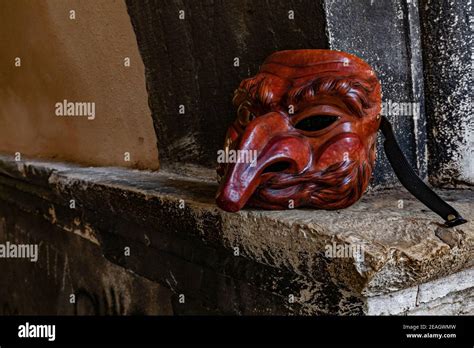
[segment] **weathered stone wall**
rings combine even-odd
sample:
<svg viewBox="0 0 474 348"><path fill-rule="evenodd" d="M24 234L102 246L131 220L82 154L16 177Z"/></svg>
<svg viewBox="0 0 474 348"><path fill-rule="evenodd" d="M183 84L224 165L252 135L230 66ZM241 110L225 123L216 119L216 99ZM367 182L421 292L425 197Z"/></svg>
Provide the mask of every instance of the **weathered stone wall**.
<svg viewBox="0 0 474 348"><path fill-rule="evenodd" d="M394 126L398 141L411 166L424 179L427 175L427 167L426 120L424 110L424 103L422 65L420 42L420 27L417 1L400 1L386 0L368 1L353 0L347 1L325 0L325 7L329 45L331 49L342 50L356 55L362 58L372 65L377 73L382 85L383 103L408 103L419 107L419 114L413 113L399 115L388 107L385 114ZM398 182L384 154L382 141L379 141L377 150L378 158L376 163L374 184L396 185Z"/></svg>
<svg viewBox="0 0 474 348"><path fill-rule="evenodd" d="M416 1L409 4L402 0L348 1L299 0L290 2L257 0L205 1L148 0L139 2L127 0L128 9L137 37L138 44L145 66L150 105L160 146L161 159L165 165L182 166L185 162L211 167L215 166L217 150L222 148L226 129L237 115L231 104L233 92L242 79L255 75L264 59L275 51L289 49L328 48L349 51L371 63L382 80L384 99L396 102L419 103L421 113L415 118L410 115L390 116L401 145L413 167L425 179L427 170L425 120L424 116L418 12ZM389 186L398 183L379 144L379 156L373 184ZM179 114L179 105L185 106L185 114ZM239 58L239 66L234 66L234 58Z"/></svg>
<svg viewBox="0 0 474 348"><path fill-rule="evenodd" d="M420 10L422 27L424 75L426 94L426 107L429 131L429 138L430 176L432 184L452 187L474 184L474 112L472 99L473 95L473 26L474 22L472 1L460 1L450 0L442 1L420 0Z"/></svg>

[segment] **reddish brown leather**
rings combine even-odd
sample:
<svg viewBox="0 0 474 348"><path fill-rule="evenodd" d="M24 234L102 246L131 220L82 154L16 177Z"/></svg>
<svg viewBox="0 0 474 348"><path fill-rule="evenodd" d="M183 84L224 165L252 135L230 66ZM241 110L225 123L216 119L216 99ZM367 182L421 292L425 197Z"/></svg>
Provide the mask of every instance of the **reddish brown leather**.
<svg viewBox="0 0 474 348"><path fill-rule="evenodd" d="M369 65L358 57L342 52L327 50L294 50L276 52L266 59L257 75L243 81L235 92L233 102L238 110L238 116L228 130L225 142L226 150L257 150L257 163L220 163L217 170L221 179L216 203L225 211L237 211L246 205L268 209L284 209L300 207L309 207L321 209L337 209L344 208L354 203L362 196L368 185L375 159L376 134L380 124L381 94L380 84L374 72ZM309 117L327 118L328 115L338 117L337 121L322 129L302 125L301 121ZM275 167L276 162L281 162L285 165L280 168ZM291 105L295 111L291 115Z"/></svg>

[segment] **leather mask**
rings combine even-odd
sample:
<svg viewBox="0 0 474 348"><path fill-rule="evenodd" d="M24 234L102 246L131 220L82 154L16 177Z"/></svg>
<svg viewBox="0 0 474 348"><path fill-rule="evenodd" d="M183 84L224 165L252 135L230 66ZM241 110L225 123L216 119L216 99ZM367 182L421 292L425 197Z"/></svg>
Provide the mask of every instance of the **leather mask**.
<svg viewBox="0 0 474 348"><path fill-rule="evenodd" d="M217 169L220 185L216 200L219 207L226 211L235 212L247 206L269 209L285 209L303 207L332 210L348 207L360 199L369 184L375 160L377 132L382 125L389 145L398 149L395 160L406 161L396 144L389 141L391 129L387 120L380 116L381 106L381 87L374 71L365 61L353 55L339 51L308 49L275 52L265 60L257 75L241 82L234 95L233 103L237 110L237 117L227 132L223 151L235 160L219 164ZM453 210L443 210L444 219L454 221ZM419 186L425 184L410 172L408 178ZM425 193L425 201L432 201L434 193L427 187L430 192ZM464 220L456 213L455 218ZM407 187L418 199L423 200L419 197ZM394 167L398 177L400 171Z"/></svg>

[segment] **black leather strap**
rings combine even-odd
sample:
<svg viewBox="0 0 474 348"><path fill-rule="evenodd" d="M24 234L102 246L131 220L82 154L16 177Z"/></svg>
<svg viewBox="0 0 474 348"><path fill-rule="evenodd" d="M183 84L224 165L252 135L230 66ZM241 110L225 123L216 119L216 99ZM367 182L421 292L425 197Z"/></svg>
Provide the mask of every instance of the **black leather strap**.
<svg viewBox="0 0 474 348"><path fill-rule="evenodd" d="M455 209L443 200L420 179L413 170L402 152L395 138L391 124L386 117L382 116L380 128L385 138L384 145L384 149L387 157L396 175L404 187L415 197L430 209L445 220L445 226L450 227L456 226L467 222Z"/></svg>

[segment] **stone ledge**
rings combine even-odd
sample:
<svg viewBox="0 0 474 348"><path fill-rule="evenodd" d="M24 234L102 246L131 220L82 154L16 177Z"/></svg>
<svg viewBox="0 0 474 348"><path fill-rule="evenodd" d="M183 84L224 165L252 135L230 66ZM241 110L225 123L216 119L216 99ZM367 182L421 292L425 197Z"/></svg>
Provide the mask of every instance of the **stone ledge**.
<svg viewBox="0 0 474 348"><path fill-rule="evenodd" d="M441 219L402 190L371 192L351 208L339 211L320 211L308 210L274 211L245 210L238 213L226 213L217 208L213 200L217 187L208 176L201 180L194 171L193 175L177 174L165 171L151 172L112 168L87 168L75 165L33 160L16 163L12 157L0 156L0 199L16 204L23 210L38 214L67 231L72 232L101 247L106 258L150 279L166 283L174 291L203 291L203 269L224 277L220 282L232 279L240 282L239 291L269 294L282 304L281 311L274 309L270 303L260 312L247 306L239 313L279 313L288 312L306 314L355 314L376 312L376 301L392 293L416 288L423 284L467 270L473 266L472 254L474 237L472 191L439 191L441 195L455 206L470 222L452 229L447 229L440 225ZM352 247L363 246L364 259L326 257L325 248L333 243ZM116 252L123 243L137 246L143 257L125 259ZM474 281L472 277L464 283L462 291L472 291ZM180 278L170 270L190 269ZM71 198L76 200L76 211L67 208ZM288 296L294 296L294 304L287 304ZM224 285L219 282L214 288L222 290ZM398 207L399 200L403 200L403 210ZM202 278L190 281L195 275ZM238 249L239 257L233 255ZM225 311L235 312L231 307Z"/></svg>

